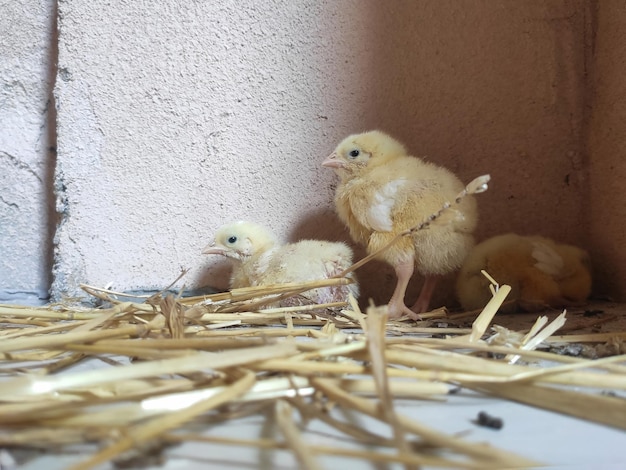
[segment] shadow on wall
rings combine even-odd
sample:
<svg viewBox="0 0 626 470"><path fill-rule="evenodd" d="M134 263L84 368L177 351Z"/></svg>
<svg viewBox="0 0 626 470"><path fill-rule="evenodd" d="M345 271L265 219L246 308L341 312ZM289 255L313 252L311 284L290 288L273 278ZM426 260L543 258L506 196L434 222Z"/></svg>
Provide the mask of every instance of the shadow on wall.
<svg viewBox="0 0 626 470"><path fill-rule="evenodd" d="M206 258L199 264L198 271L198 275L192 279L192 285L199 286L197 290L207 293L220 292L228 290L230 278L232 270L232 261L216 255L201 255Z"/></svg>
<svg viewBox="0 0 626 470"><path fill-rule="evenodd" d="M315 239L345 242L349 244L351 241L346 229L333 210L330 201L328 209L321 209L311 212L299 219L298 223L293 226L288 236L288 242L292 243L305 239Z"/></svg>

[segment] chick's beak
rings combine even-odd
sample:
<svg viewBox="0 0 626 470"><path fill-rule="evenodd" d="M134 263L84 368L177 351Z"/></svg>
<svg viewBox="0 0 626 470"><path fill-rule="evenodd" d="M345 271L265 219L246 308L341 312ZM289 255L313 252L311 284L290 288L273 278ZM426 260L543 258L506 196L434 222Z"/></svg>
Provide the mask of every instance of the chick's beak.
<svg viewBox="0 0 626 470"><path fill-rule="evenodd" d="M202 251L202 254L214 254L223 255L224 253L224 249L215 245L215 241L205 247Z"/></svg>
<svg viewBox="0 0 626 470"><path fill-rule="evenodd" d="M335 168L341 168L344 166L342 161L341 161L337 158L337 154L334 152L326 158L322 163L321 165L324 167Z"/></svg>

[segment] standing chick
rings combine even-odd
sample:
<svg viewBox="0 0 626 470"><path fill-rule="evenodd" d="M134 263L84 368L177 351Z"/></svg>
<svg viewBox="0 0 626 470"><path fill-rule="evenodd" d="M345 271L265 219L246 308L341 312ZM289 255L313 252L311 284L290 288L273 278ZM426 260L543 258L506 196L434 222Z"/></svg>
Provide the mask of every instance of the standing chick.
<svg viewBox="0 0 626 470"><path fill-rule="evenodd" d="M265 228L255 223L240 221L220 227L216 232L214 242L203 250L203 254L219 254L235 260L230 281L231 288L311 281L330 278L340 273L352 264L353 251L345 244L316 240L303 240L293 244L280 245L275 237ZM357 298L359 289L355 282L347 286L324 287L302 293L301 296L314 303L325 303L346 301L350 292ZM355 279L350 274L348 278Z"/></svg>
<svg viewBox="0 0 626 470"><path fill-rule="evenodd" d="M590 294L592 282L589 257L587 252L575 246L556 243L548 238L537 236L523 236L510 233L493 237L476 245L465 261L458 275L456 287L457 295L462 306L468 310L483 308L491 297L488 280L481 274L481 270L488 272L498 283L510 285L512 289L509 297L517 302L521 309L527 311L538 311L548 306L557 308L582 304ZM510 311L516 307L504 307L504 311Z"/></svg>
<svg viewBox="0 0 626 470"><path fill-rule="evenodd" d="M368 253L372 253L383 247L399 233L417 225L442 208L444 203L453 201L464 186L459 179L448 170L407 154L403 145L379 130L348 136L321 165L335 169L341 180L334 195L338 217L347 225L353 240L366 246ZM405 314L415 319L420 318L417 314L427 310L438 278L459 268L473 244L472 232L478 219L474 197L465 197L460 204L449 210L449 223L435 225L402 238L378 256L393 266L397 277L397 284L388 305L390 318L397 318ZM425 278L421 293L411 310L404 304L404 296L415 267Z"/></svg>

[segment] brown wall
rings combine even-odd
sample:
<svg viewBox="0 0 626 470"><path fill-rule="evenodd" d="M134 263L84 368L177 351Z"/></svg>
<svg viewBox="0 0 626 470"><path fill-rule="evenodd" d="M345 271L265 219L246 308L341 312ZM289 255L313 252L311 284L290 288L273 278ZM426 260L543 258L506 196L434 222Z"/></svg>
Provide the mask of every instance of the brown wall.
<svg viewBox="0 0 626 470"><path fill-rule="evenodd" d="M355 73L355 82L368 81L360 90L369 100L351 113L362 130L376 126L395 134L416 156L424 156L455 171L465 182L482 173L492 174L491 190L479 197L481 219L477 240L509 231L525 234L541 234L577 244L584 244L586 217L581 207L586 198L586 172L584 154L585 37L589 22L588 2L584 0L423 0L417 1L390 0L367 2L372 48L368 74ZM391 269L375 264L359 272L363 285L364 301L371 294L377 302L386 302L395 283ZM438 305L451 303L450 288L438 290ZM418 286L414 286L406 301L413 301ZM347 57L346 67L355 67Z"/></svg>
<svg viewBox="0 0 626 470"><path fill-rule="evenodd" d="M595 269L595 292L607 294L621 301L626 301L626 4L619 0L600 0L595 5L595 36L591 45L593 50L590 72L588 105L590 114L588 147L589 159L589 182L587 211L589 219L589 244Z"/></svg>

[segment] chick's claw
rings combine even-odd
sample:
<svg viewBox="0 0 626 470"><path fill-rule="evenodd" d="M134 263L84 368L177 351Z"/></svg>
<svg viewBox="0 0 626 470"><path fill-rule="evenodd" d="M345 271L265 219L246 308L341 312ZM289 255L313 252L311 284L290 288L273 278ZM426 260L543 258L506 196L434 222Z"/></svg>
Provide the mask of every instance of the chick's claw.
<svg viewBox="0 0 626 470"><path fill-rule="evenodd" d="M392 298L388 304L389 320L396 320L401 318L406 315L413 320L417 321L421 320L421 316L410 309L406 306L402 300Z"/></svg>

